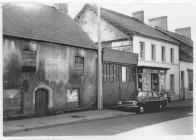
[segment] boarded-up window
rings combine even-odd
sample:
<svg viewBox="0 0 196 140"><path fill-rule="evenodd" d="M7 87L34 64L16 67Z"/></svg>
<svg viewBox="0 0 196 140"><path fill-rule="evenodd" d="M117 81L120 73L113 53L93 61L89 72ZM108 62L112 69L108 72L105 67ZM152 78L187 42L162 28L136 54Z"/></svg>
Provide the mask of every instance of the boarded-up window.
<svg viewBox="0 0 196 140"><path fill-rule="evenodd" d="M76 56L75 57L75 67L76 71L83 73L84 71L84 57Z"/></svg>
<svg viewBox="0 0 196 140"><path fill-rule="evenodd" d="M23 45L22 58L22 72L36 72L36 62L37 50L37 46L35 42L26 42L24 46Z"/></svg>

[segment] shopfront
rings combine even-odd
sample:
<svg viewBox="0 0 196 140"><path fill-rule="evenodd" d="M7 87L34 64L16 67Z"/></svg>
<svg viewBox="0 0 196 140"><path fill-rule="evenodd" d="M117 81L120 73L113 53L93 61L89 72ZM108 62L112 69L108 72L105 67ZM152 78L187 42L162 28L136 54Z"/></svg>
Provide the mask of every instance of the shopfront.
<svg viewBox="0 0 196 140"><path fill-rule="evenodd" d="M158 68L152 67L146 67L138 66L137 70L138 76L138 90L141 91L156 91L160 92L166 90L166 73L168 69L167 68L163 68L157 67Z"/></svg>

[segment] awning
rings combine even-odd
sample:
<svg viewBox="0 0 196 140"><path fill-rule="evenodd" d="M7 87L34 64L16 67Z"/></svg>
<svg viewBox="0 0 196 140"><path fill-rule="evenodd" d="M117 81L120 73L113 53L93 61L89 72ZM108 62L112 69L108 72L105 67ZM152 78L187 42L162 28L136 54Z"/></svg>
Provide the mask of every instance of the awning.
<svg viewBox="0 0 196 140"><path fill-rule="evenodd" d="M138 69L143 69L144 68L149 69L162 70L169 70L170 68L163 67L159 67L145 66L137 66Z"/></svg>

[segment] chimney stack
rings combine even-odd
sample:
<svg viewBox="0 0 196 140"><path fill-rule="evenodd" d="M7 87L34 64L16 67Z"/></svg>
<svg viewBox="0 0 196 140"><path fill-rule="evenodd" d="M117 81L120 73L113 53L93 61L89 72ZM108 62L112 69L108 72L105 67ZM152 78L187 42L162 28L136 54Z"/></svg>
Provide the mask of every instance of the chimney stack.
<svg viewBox="0 0 196 140"><path fill-rule="evenodd" d="M175 33L177 33L181 35L185 36L189 38L191 38L191 27L184 27L186 28L181 28L175 29Z"/></svg>
<svg viewBox="0 0 196 140"><path fill-rule="evenodd" d="M163 17L158 17L149 19L149 25L154 28L154 27L158 27L164 30L167 30L167 16L161 16Z"/></svg>
<svg viewBox="0 0 196 140"><path fill-rule="evenodd" d="M54 5L56 6L55 7L61 12L65 14L69 13L68 12L68 4L66 3L58 3Z"/></svg>
<svg viewBox="0 0 196 140"><path fill-rule="evenodd" d="M143 23L144 23L144 11L138 11L133 13L132 12L132 16L137 19Z"/></svg>

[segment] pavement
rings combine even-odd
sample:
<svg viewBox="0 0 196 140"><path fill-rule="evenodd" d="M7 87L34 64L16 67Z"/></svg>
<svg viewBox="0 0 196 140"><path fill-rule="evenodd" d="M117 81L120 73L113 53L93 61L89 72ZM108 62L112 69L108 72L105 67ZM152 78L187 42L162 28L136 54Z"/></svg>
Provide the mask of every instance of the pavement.
<svg viewBox="0 0 196 140"><path fill-rule="evenodd" d="M117 117L121 117L130 115L134 115L135 113L123 111L113 110L90 110L88 111L81 111L72 113L68 113L60 115L53 116L49 116L37 118L29 118L25 119L8 121L4 121L3 126L3 131L4 135L9 135L7 134L15 133L20 131L24 131L41 128L46 128L54 126L59 126L67 124L72 124L82 122L92 121L104 119L108 119ZM170 104L167 105L168 108L184 107L189 106L193 106L193 100L185 100L183 101L174 101Z"/></svg>

